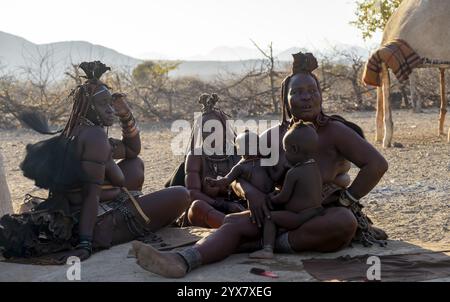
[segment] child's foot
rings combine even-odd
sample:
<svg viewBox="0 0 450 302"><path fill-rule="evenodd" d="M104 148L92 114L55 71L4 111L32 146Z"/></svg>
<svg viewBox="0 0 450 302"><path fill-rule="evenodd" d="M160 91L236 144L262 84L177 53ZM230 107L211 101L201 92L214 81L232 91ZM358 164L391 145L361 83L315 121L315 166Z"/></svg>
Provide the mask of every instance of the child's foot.
<svg viewBox="0 0 450 302"><path fill-rule="evenodd" d="M264 248L264 249L259 250L250 254L249 257L249 258L256 259L273 259L274 257L273 251L272 249L268 249Z"/></svg>
<svg viewBox="0 0 450 302"><path fill-rule="evenodd" d="M138 241L134 241L132 244L133 251L130 251L129 255L135 255L137 259L137 264L141 266L144 269L153 273L169 278L180 278L186 275L186 265L181 257L175 253L161 252L157 250L150 246Z"/></svg>

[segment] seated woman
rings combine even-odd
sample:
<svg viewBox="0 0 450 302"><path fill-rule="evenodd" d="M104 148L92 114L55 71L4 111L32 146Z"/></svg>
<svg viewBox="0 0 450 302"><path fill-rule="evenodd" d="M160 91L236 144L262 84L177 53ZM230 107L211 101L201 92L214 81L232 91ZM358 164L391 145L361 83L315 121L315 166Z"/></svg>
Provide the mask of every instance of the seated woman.
<svg viewBox="0 0 450 302"><path fill-rule="evenodd" d="M353 129L361 130L341 118L326 116L322 110L322 97L319 82L312 72L317 68L317 62L312 54L295 54L292 73L282 84L282 107L283 117L280 125L268 130L267 135L276 130L279 138L283 137L291 123L301 120L313 123L316 127L319 141L317 154L314 159L319 167L324 185L334 187L336 177L343 172L344 161L352 162L360 169L356 177L349 187L329 196L323 196L324 200L322 204L325 208L323 214L315 217L295 229L279 235L275 243L275 251L289 253L305 251L332 252L346 247L355 237L364 244L371 244L387 237L385 233L371 226L367 218L361 211L359 200L373 189L387 170L389 164L376 149ZM270 218L270 213L264 193L259 191L246 181L240 180L235 187L236 191L248 200L250 211L228 215L219 229L193 246L178 252L163 253L138 242L133 243L134 251L138 259L138 264L150 271L166 277L181 277L198 266L221 260L242 249L243 244L253 250L262 248L260 241L262 224L265 218ZM285 165L286 158L279 139L270 143L279 145L280 157L278 165ZM282 176L278 182L284 181Z"/></svg>
<svg viewBox="0 0 450 302"><path fill-rule="evenodd" d="M154 231L173 222L190 204L189 192L184 187L174 187L144 195L140 192L144 179L144 164L138 156L141 149L141 141L138 127L123 94L111 94L109 88L98 79L109 68L97 61L81 63L80 67L86 74L87 81L74 89L70 95L74 101L71 114L62 134L45 141L27 147L27 155L21 166L25 176L35 180L37 186L49 189L49 198L37 206L35 211L21 215L5 216L0 219L0 244L6 257L32 257L52 253L57 261L64 263L64 259L70 256L77 256L83 259L88 258L94 249L100 249L144 237ZM107 128L113 124L116 115L120 120L122 131L122 140L108 139ZM20 220L22 224L14 223ZM116 163L117 158L122 160Z"/></svg>
<svg viewBox="0 0 450 302"><path fill-rule="evenodd" d="M190 150L185 159L185 186L190 192L191 198L193 201L186 214L183 220L182 226L190 225L211 228L217 228L222 225L226 214L240 212L246 209L240 204L232 191L225 188L220 188L212 185L204 180L209 177L214 179L225 176L239 160L237 156L229 154L234 154L233 145L234 131L226 124L227 115L216 107L216 103L220 100L216 94L209 95L204 94L200 96L199 103L203 104L201 119L196 121L194 126L193 135L191 139ZM222 152L216 152L215 147L215 141L212 142L212 149L210 153L205 152L205 147L203 143L212 132L207 132L204 126L209 122L214 122L219 123L225 131L222 133L223 137L223 148ZM195 139L201 139L199 147Z"/></svg>

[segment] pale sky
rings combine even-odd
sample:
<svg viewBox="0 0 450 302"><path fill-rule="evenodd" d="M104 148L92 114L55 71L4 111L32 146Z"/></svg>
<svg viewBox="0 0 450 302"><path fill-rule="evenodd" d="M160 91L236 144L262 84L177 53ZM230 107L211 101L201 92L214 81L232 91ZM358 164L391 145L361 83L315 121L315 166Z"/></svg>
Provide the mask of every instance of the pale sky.
<svg viewBox="0 0 450 302"><path fill-rule="evenodd" d="M184 58L205 53L219 46L238 47L252 47L251 38L264 47L272 40L275 48L281 50L291 47L319 47L325 42L332 43L336 42L366 46L375 42L379 37L364 44L360 32L349 23L354 17L355 0L349 0L118 0L27 0L1 0L0 5L0 30L23 37L37 44L73 40L82 40L112 48L122 53L139 58L143 53L160 53L172 58Z"/></svg>

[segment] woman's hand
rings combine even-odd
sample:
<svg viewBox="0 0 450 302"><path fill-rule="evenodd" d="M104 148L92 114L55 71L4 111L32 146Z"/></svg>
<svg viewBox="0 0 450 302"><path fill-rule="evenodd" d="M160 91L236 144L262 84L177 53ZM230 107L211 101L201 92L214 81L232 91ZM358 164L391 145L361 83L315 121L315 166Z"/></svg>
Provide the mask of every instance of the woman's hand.
<svg viewBox="0 0 450 302"><path fill-rule="evenodd" d="M251 213L250 216L252 223L256 223L261 228L266 217L270 219L270 213L267 201L267 195L260 191L251 184L243 179L238 179L240 180L233 183L232 187L238 197L242 198L247 200L249 209Z"/></svg>
<svg viewBox="0 0 450 302"><path fill-rule="evenodd" d="M268 199L271 201L276 197L279 192L274 191L268 194Z"/></svg>
<svg viewBox="0 0 450 302"><path fill-rule="evenodd" d="M126 95L122 93L114 93L112 96L113 101L112 104L115 111L115 113L119 118L121 117L125 117L131 110L127 102L126 101Z"/></svg>
<svg viewBox="0 0 450 302"><path fill-rule="evenodd" d="M278 193L274 191L275 192L272 192L266 195L266 203L269 209L272 210L273 210L273 205L277 203L273 201L275 200L274 199Z"/></svg>
<svg viewBox="0 0 450 302"><path fill-rule="evenodd" d="M246 192L248 202L248 206L251 213L250 217L253 223L256 223L259 228L261 228L265 219L270 219L270 210L271 206L269 201L268 203L267 195L261 192L255 188L251 188L253 189Z"/></svg>

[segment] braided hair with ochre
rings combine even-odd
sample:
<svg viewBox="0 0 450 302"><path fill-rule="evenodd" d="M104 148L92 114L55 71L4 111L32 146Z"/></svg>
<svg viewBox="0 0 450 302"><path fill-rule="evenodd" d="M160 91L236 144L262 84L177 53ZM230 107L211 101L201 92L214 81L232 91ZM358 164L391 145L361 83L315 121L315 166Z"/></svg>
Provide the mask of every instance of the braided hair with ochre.
<svg viewBox="0 0 450 302"><path fill-rule="evenodd" d="M100 77L107 71L111 69L99 61L94 61L92 62L82 62L79 66L84 72L86 81L82 84L73 89L69 96L73 96L74 101L71 113L68 121L64 129L62 134L67 137L70 137L75 126L79 124L82 118L86 117L88 110L93 110L97 118L97 123L101 124L102 123L96 111L93 99L95 95L104 90L108 89L108 86L100 80Z"/></svg>

